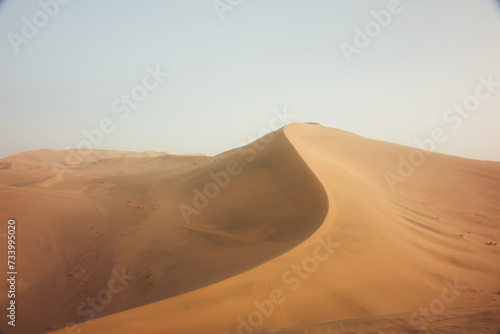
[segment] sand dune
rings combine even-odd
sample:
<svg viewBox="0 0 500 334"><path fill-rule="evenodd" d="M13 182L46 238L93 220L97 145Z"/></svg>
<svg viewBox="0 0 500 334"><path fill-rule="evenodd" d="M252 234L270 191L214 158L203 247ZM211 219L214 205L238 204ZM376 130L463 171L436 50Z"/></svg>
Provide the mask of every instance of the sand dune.
<svg viewBox="0 0 500 334"><path fill-rule="evenodd" d="M96 152L93 157L69 168L60 180L48 166L64 158L65 152L46 151L17 155L0 161L0 211L4 220L13 215L26 226L19 239L23 249L19 301L26 305L18 320L23 333L63 332L104 333L415 333L425 329L430 333L496 333L500 328L500 249L494 244L500 242L500 163L470 160L436 153L424 156L425 161L392 192L385 172L397 170L400 156L408 157L415 149L373 140L314 124L292 124L245 147L213 157L160 155L144 157ZM109 294L102 293L122 275L123 289ZM100 299L108 304L88 307L87 297ZM76 327L63 329L72 320Z"/></svg>
<svg viewBox="0 0 500 334"><path fill-rule="evenodd" d="M4 185L0 187L2 212L15 213L16 221L30 228L19 231L19 248L23 249L22 258L30 260L19 263L19 300L30 308L19 314L18 326L25 334L64 327L69 321L80 322L171 297L215 283L259 265L291 249L312 234L321 224L327 209L327 202L324 190L314 175L300 158L281 131L262 139L270 142L260 149L250 146L214 157L159 156L152 158L138 157L120 152L93 152L87 161L64 170L60 181L48 167L47 162L62 161L66 152L46 151L23 154L4 159L13 163L19 170L6 170L2 176ZM89 305L87 298L97 298L99 292L117 273L123 272L134 277L105 307Z"/></svg>

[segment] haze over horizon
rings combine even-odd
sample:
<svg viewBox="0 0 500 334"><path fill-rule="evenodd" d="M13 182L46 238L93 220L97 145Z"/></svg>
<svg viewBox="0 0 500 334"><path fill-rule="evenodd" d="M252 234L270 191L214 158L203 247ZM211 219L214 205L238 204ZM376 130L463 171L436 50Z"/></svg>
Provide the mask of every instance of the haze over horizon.
<svg viewBox="0 0 500 334"><path fill-rule="evenodd" d="M108 130L94 148L133 151L164 151L174 154L217 154L241 145L263 134L262 129L269 127L278 112L292 114L288 122L315 122L370 138L416 147L416 141L430 138L434 129L441 128L448 139L435 147L438 152L470 158L500 161L498 125L500 121L500 89L491 86L491 82L500 82L500 10L497 1L401 1L397 12L368 44L347 60L341 49L342 42L354 45L356 26L363 30L368 22L376 22L373 14L387 9L391 1L359 1L353 4L322 1L244 1L220 15L211 1L148 2L139 4L133 1L85 2L73 0L52 10L54 15L25 42L13 47L12 34L23 37L23 26L42 10L40 3L54 3L50 0L39 2L4 0L0 5L0 62L1 158L23 151L46 148L58 149L75 148L86 138L83 132L101 128ZM471 112L448 113L448 109L474 95L482 84L481 94L492 93ZM144 100L128 102L123 99L138 86L146 87ZM274 123L281 128L282 120Z"/></svg>

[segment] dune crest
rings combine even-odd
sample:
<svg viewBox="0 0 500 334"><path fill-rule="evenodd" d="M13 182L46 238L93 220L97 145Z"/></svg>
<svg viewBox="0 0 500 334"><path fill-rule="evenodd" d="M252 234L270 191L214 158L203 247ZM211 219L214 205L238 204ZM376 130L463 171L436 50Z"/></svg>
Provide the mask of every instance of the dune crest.
<svg viewBox="0 0 500 334"><path fill-rule="evenodd" d="M249 145L212 157L190 157L168 156L138 160L114 159L94 162L75 169L64 182L42 188L33 184L2 186L0 190L28 198L51 192L46 204L68 207L67 217L74 217L75 209L84 219L65 229L53 222L46 238L55 238L58 249L66 250L50 266L53 272L45 277L57 280L70 273L69 282L84 283L91 275L100 277L91 288L91 294L104 286L112 271L126 267L134 277L123 291L116 295L97 320L76 325L84 333L346 333L354 331L361 333L396 333L421 331L451 333L458 329L471 332L487 327L494 334L500 315L500 251L498 247L500 222L500 163L470 160L436 153L425 156L425 161L393 191L385 178L386 172L397 168L400 156L409 156L415 149L361 137L345 131L326 128L318 124L291 124ZM78 256L91 256L85 271L68 266L70 250L77 252L75 232L86 227L96 236ZM69 289L59 293L59 299L71 295L70 305L74 306L90 292ZM63 327L62 320L71 317L71 311L47 324L53 329ZM116 305L127 305L135 308L123 311ZM89 247L97 252L93 257L87 253Z"/></svg>
<svg viewBox="0 0 500 334"><path fill-rule="evenodd" d="M384 177L385 172L397 166L399 155L408 155L413 149L398 145L367 139L344 131L325 128L315 124L291 124L284 128L285 135L325 188L329 203L329 210L321 226L308 238L287 252L249 271L199 290L97 320L81 327L96 332L115 333L141 331L145 333L242 333L246 332L267 333L266 328L274 328L273 333L324 333L356 330L369 332L372 327L381 328L381 333L396 333L433 328L446 332L469 321L471 328L490 328L499 318L499 297L495 294L500 288L499 250L487 242L498 238L500 187L500 164L434 154L395 192L391 191ZM427 309L444 306L439 315L420 314L417 310ZM160 321L162 314L170 315L168 322ZM476 311L476 307L485 307L486 311ZM190 323L189 319L197 319L196 323ZM349 323L338 319L352 319Z"/></svg>

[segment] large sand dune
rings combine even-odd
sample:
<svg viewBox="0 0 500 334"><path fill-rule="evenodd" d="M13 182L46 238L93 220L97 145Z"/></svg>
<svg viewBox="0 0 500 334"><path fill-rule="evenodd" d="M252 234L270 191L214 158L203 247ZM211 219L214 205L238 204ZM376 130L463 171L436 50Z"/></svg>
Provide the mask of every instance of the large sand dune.
<svg viewBox="0 0 500 334"><path fill-rule="evenodd" d="M500 163L472 160L439 154L422 155L426 161L392 191L385 174L396 171L401 157L409 157L415 149L360 137L350 133L311 124L291 124L245 147L213 157L129 154L115 151L96 151L78 164L68 166L58 178L54 173L54 161L63 166L67 152L47 151L28 152L0 160L0 209L2 221L14 216L19 223L19 302L18 333L81 333L281 333L416 333L423 329L431 333L497 333L500 329L500 249L494 244L500 241ZM78 324L63 329L71 321Z"/></svg>

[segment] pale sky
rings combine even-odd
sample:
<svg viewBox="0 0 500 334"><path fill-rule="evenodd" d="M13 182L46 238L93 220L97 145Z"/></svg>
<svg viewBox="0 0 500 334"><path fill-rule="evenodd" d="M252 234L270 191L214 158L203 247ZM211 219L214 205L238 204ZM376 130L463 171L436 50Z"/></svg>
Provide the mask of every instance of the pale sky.
<svg viewBox="0 0 500 334"><path fill-rule="evenodd" d="M439 152L471 158L500 161L500 6L494 0L401 0L398 6L395 0L241 0L153 0L147 1L113 0L102 1L88 0L2 0L0 6L0 158L26 150L46 148L61 149L78 147L86 138L83 132L98 129L103 121L107 132L92 147L98 149L144 150L163 151L175 154L201 153L214 155L241 145L266 130L275 115L276 108L294 115L288 122L315 122L368 137L415 147L415 140L428 138L434 128L442 128L449 140L437 147ZM358 48L348 62L340 46L350 44L354 49L359 32L372 28L369 44ZM465 102L479 102L468 112L447 114L448 108ZM148 74L156 69L169 73L168 77L158 76L158 83ZM481 78L499 83L497 87L481 87ZM372 12L390 14L390 18L381 14L384 25L377 22ZM123 95L138 97L127 106ZM478 89L483 99L474 97Z"/></svg>

